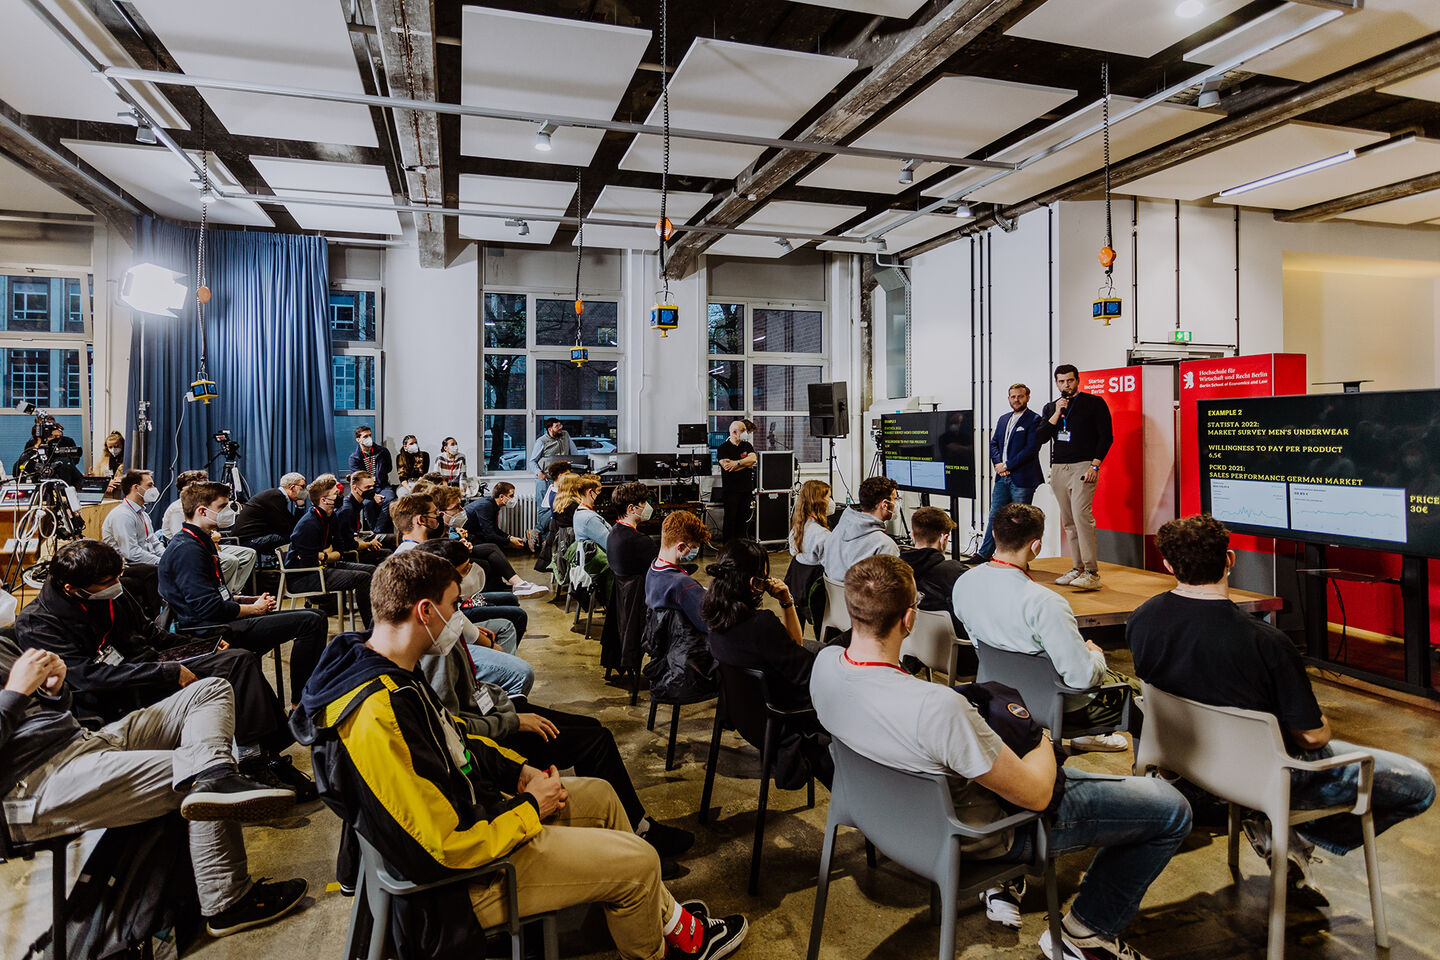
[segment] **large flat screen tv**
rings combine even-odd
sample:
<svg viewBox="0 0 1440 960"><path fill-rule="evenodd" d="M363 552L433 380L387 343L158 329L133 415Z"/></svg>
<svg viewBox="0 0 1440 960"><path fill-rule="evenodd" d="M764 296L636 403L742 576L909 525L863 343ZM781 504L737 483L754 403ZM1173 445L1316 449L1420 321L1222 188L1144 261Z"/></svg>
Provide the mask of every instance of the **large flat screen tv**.
<svg viewBox="0 0 1440 960"><path fill-rule="evenodd" d="M884 474L897 482L899 489L961 498L975 497L973 411L960 411L939 411L882 415L880 440Z"/></svg>
<svg viewBox="0 0 1440 960"><path fill-rule="evenodd" d="M1249 534L1440 558L1440 390L1207 400L1198 402L1198 444L1202 507L1233 530Z"/></svg>

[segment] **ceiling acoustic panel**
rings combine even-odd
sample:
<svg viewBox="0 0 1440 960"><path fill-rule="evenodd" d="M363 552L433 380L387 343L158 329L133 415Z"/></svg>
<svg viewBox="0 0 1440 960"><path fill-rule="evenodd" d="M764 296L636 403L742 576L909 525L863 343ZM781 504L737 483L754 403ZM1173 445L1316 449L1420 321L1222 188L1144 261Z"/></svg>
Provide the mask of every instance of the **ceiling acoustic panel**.
<svg viewBox="0 0 1440 960"><path fill-rule="evenodd" d="M185 73L190 74L360 94L364 91L341 4L309 0L297 3L286 0L249 0L241 7L223 0L134 0L134 5ZM230 133L243 136L362 146L378 145L369 108L361 105L205 89L200 92Z"/></svg>
<svg viewBox="0 0 1440 960"><path fill-rule="evenodd" d="M774 241L788 231L816 234L825 232L865 211L862 207L822 204L797 201L773 201L765 204L739 227L749 230L776 230L775 237L732 235L720 237L706 252L712 254L771 259L782 257L791 252ZM810 241L792 240L791 247L796 250Z"/></svg>
<svg viewBox="0 0 1440 960"><path fill-rule="evenodd" d="M62 214L90 214L89 210L58 191L22 167L0 155L0 210Z"/></svg>
<svg viewBox="0 0 1440 960"><path fill-rule="evenodd" d="M905 223L884 236L888 253L896 253L963 226L970 221L946 215L926 214ZM909 214L903 211L887 211L846 232L846 236L854 240L827 241L818 245L817 249L829 252L843 252L864 254L876 252L876 243L864 243L864 237L888 224L896 223Z"/></svg>
<svg viewBox="0 0 1440 960"><path fill-rule="evenodd" d="M201 214L200 192L192 181L196 175L191 167L164 147L127 143L109 143L63 140L63 145L142 203L158 216L185 222L199 222ZM209 222L234 225L272 227L274 222L255 202L221 200L211 205L207 217ZM212 154L210 160L211 180L220 191L240 191L239 186L227 168ZM192 156L199 161L199 152L192 152Z"/></svg>
<svg viewBox="0 0 1440 960"><path fill-rule="evenodd" d="M1249 0L1205 0L1198 14L1189 18L1176 15L1176 0L1049 0L1005 32L1011 36L1139 57L1150 57L1244 6Z"/></svg>
<svg viewBox="0 0 1440 960"><path fill-rule="evenodd" d="M28 115L112 123L129 107L92 73L87 63L20 0L0 0L0 22L4 29L4 55L0 57L0 100ZM100 62L129 68L136 66L113 36L79 0L49 0L44 4ZM188 125L173 107L151 84L125 84L153 117L168 129L188 129Z"/></svg>
<svg viewBox="0 0 1440 960"><path fill-rule="evenodd" d="M671 126L772 138L781 137L857 65L855 60L701 38L695 40L673 74L670 82ZM729 179L738 175L763 152L761 147L677 138L672 140L670 170L681 175ZM620 164L621 169L660 172L663 142L659 136L643 135L634 138ZM659 126L663 121L661 106L658 101L645 122Z"/></svg>
<svg viewBox="0 0 1440 960"><path fill-rule="evenodd" d="M926 0L796 0L806 5L821 6L833 9L901 19L908 19L924 4Z"/></svg>
<svg viewBox="0 0 1440 960"><path fill-rule="evenodd" d="M522 236L519 228L504 224L507 219L525 220L530 215L563 216L576 190L576 184L568 182L471 175L461 175L459 193L461 207L495 212L505 214L496 218L468 216L459 217L457 230L461 236L486 242L546 245L552 241L560 225L552 221L527 221L528 233Z"/></svg>
<svg viewBox="0 0 1440 960"><path fill-rule="evenodd" d="M645 30L470 6L463 8L461 102L467 105L533 113L542 118L549 115L611 120L649 44L651 33ZM535 150L537 123L469 117L461 117L461 153L468 155L510 160L587 166L604 136L603 131L561 126L551 136L551 152Z"/></svg>
<svg viewBox="0 0 1440 960"><path fill-rule="evenodd" d="M990 170L970 170L924 193L929 196L945 197L970 186L965 198L1003 204L1016 203L1103 168L1103 135L1098 131L984 187L975 186L996 174ZM1113 163L1191 132L1219 119L1218 114L1164 101L1111 126L1111 158ZM1097 101L1076 114L995 155L995 159L1018 162L1061 143L1102 121L1102 102ZM1113 95L1110 114L1114 117L1140 101Z"/></svg>
<svg viewBox="0 0 1440 960"><path fill-rule="evenodd" d="M394 203L386 169L372 165L252 156L250 160L276 195L284 199L286 208L302 229L343 233L398 235L402 232L398 214L391 210L309 204L293 201L307 199Z"/></svg>
<svg viewBox="0 0 1440 960"><path fill-rule="evenodd" d="M657 250L659 239L652 223L659 221L660 195L659 190L613 186L605 186L586 214L591 217L617 219L637 219L652 225L630 227L587 225L584 229L585 247L620 249ZM707 193L669 191L666 215L677 226L686 223L710 201L711 195Z"/></svg>
<svg viewBox="0 0 1440 960"><path fill-rule="evenodd" d="M1440 142L1433 140L1416 140L1412 142L1392 144L1344 162L1227 198L1217 198L1217 203L1281 210L1292 210L1440 171ZM1273 172L1294 168L1286 163Z"/></svg>
<svg viewBox="0 0 1440 960"><path fill-rule="evenodd" d="M975 77L951 76L941 78L854 142L861 147L959 157L966 157L1030 121L1053 110L1074 97L1076 91ZM895 194L905 188L899 181L900 161L856 157L836 156L800 181L805 186ZM913 171L917 182L943 168L939 164L921 163Z"/></svg>
<svg viewBox="0 0 1440 960"><path fill-rule="evenodd" d="M1380 93L1406 97L1440 103L1440 67L1393 85L1379 89Z"/></svg>
<svg viewBox="0 0 1440 960"><path fill-rule="evenodd" d="M1387 224L1404 225L1435 221L1440 218L1440 190L1433 190L1339 214L1338 218L1343 219Z"/></svg>
<svg viewBox="0 0 1440 960"><path fill-rule="evenodd" d="M1292 122L1115 188L1116 192L1126 195L1193 201L1214 195L1224 190L1384 139L1383 134L1298 122Z"/></svg>
<svg viewBox="0 0 1440 960"><path fill-rule="evenodd" d="M1304 82L1310 82L1440 30L1440 3L1433 0L1366 0L1361 10L1341 16L1302 36L1245 62L1243 70ZM1217 64L1227 51L1213 43L1209 48L1194 51L1186 56L1201 63Z"/></svg>

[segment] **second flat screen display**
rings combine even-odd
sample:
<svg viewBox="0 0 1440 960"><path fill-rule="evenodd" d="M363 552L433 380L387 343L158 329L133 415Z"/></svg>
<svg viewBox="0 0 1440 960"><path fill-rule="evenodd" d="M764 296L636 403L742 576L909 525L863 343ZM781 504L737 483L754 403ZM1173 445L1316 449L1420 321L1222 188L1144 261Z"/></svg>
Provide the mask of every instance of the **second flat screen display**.
<svg viewBox="0 0 1440 960"><path fill-rule="evenodd" d="M899 489L962 498L975 497L973 411L965 410L883 415L881 419L881 450L885 475L895 481Z"/></svg>

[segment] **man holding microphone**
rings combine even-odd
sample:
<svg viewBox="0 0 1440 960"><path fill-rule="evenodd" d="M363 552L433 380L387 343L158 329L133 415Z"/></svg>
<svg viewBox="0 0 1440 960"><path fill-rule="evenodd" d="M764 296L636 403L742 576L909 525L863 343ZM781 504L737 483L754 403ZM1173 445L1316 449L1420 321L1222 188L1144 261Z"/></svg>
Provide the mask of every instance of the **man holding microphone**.
<svg viewBox="0 0 1440 960"><path fill-rule="evenodd" d="M1061 364L1055 368L1055 382L1061 396L1044 406L1038 431L1041 442L1052 439L1050 484L1057 499L1063 531L1068 541L1074 566L1054 582L1088 590L1100 588L1093 502L1101 464L1113 441L1111 416L1106 401L1100 396L1080 392L1078 370L1072 364Z"/></svg>

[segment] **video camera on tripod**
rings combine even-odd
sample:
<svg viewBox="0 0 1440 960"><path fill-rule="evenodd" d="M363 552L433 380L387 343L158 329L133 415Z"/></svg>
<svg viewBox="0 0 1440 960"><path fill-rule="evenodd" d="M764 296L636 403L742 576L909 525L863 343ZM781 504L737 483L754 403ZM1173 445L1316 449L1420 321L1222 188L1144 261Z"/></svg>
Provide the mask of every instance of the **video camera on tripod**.
<svg viewBox="0 0 1440 960"><path fill-rule="evenodd" d="M15 408L20 413L33 416L34 420L31 430L32 442L16 461L16 474L30 481L58 478L73 482L76 475L75 464L80 460L81 448L72 444L62 444L63 428L52 414L38 408L30 401L22 400L16 403Z"/></svg>
<svg viewBox="0 0 1440 960"><path fill-rule="evenodd" d="M222 429L213 434L212 439L219 445L221 455L228 461L234 461L240 459L240 444L233 438L230 429Z"/></svg>

